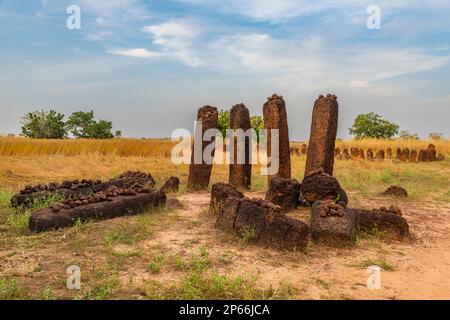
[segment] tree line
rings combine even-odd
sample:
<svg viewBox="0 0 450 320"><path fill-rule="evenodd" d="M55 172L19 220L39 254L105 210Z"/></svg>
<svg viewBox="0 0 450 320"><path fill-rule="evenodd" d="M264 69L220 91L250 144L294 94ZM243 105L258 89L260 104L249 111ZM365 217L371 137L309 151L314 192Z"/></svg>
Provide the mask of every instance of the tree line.
<svg viewBox="0 0 450 320"><path fill-rule="evenodd" d="M96 120L93 111L87 112L80 111L72 113L65 122L65 115L52 110L49 111L43 110L36 111L27 113L21 120L22 126L22 135L26 137L37 139L63 139L71 135L76 138L89 139L109 139L122 136L122 131L117 131L112 134L113 125L111 121L101 120ZM349 132L357 140L367 138L386 139L390 139L397 136L402 139L410 139L419 140L418 134L412 134L406 130L399 131L400 126L385 119L376 113L372 113L361 114L357 116ZM219 111L218 127L223 139L225 139L227 130L230 129L230 111L226 110ZM251 126L255 131L259 143L259 134L260 130L264 129L264 123L261 115L251 116ZM435 140L443 138L443 135L439 133L430 133L430 138Z"/></svg>
<svg viewBox="0 0 450 320"><path fill-rule="evenodd" d="M112 133L113 125L111 121L101 120L96 120L93 111L87 112L80 111L72 113L65 122L65 115L54 110L37 110L26 114L21 120L22 126L21 131L23 136L35 139L64 139L71 135L76 138L89 139L110 139L114 137L121 137L121 131L116 131L115 134Z"/></svg>

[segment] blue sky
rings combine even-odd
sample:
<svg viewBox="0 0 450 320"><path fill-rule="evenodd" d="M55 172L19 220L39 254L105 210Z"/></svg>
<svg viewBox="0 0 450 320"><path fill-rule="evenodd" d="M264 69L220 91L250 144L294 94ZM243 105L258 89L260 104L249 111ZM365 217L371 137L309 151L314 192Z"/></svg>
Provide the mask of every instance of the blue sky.
<svg viewBox="0 0 450 320"><path fill-rule="evenodd" d="M260 114L266 97L276 92L284 96L287 104L291 139L302 140L308 139L313 102L320 93L334 93L339 97L340 107L339 137L348 138L348 129L357 114L373 111L399 124L402 128L425 137L431 132L440 132L450 138L450 0L375 1L355 0L308 1L292 0L175 0L158 1L134 0L32 0L26 1L0 0L0 109L0 133L19 133L20 117L28 111L50 107L67 115L78 110L94 110L98 117L110 120L128 137L168 137L176 128L192 129L197 108L208 104L224 109L241 102L245 103L253 114ZM67 9L72 3L81 7L81 30L66 29ZM369 30L366 25L369 5L377 5L381 10L381 30Z"/></svg>

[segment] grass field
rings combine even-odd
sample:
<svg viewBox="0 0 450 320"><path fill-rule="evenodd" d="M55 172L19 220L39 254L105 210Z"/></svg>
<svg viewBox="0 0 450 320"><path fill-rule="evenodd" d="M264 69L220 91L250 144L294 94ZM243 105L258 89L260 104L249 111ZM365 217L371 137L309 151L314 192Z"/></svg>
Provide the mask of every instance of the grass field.
<svg viewBox="0 0 450 320"><path fill-rule="evenodd" d="M93 178L106 179L128 170L139 170L152 173L160 186L170 176L179 176L183 185L187 182L188 165L176 166L169 161L172 142L163 140L57 141L35 141L19 138L0 138L0 299L120 299L183 299L250 299L309 298L332 299L375 298L415 298L406 284L410 269L430 279L428 287L421 282L408 284L423 292L431 289L430 297L450 297L449 292L441 289L448 285L448 269L440 260L446 259L450 246L448 216L450 212L450 141L433 142L439 151L447 155L446 161L429 163L399 163L390 160L369 162L356 160L336 161L335 174L350 196L350 205L370 208L395 202L401 206L410 222L414 241L385 243L382 234L360 234L355 249L330 249L311 244L306 252L279 252L250 245L243 239L237 239L214 229L215 218L207 213L209 193L187 193L183 187L175 197L183 204L183 208L166 208L135 217L124 217L105 222L81 224L69 229L31 235L26 226L31 210L14 210L9 207L10 196L24 185L79 178ZM375 263L383 266L389 286L383 292L369 292L358 284L365 281L365 266ZM431 141L338 141L338 147L388 148L393 147L425 148ZM82 269L82 291L70 291L65 287L66 269L70 265L79 265ZM391 184L400 184L408 190L410 197L404 201L379 195ZM253 171L253 189L250 196L262 197L267 185L266 177L260 176L256 166ZM305 156L294 156L292 160L293 176L299 180L303 178ZM228 169L226 165L215 165L211 182L228 181ZM306 221L309 213L301 210L295 214ZM440 272L440 276L436 279L432 276ZM47 202L37 206L48 206Z"/></svg>

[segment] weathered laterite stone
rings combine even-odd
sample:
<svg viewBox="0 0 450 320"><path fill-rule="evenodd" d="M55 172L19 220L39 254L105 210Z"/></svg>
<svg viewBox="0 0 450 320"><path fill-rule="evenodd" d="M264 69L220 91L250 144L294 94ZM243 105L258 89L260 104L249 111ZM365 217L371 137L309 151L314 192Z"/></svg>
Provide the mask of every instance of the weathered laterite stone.
<svg viewBox="0 0 450 320"><path fill-rule="evenodd" d="M384 160L385 158L385 151L382 149L380 150L376 153L375 158L377 160Z"/></svg>
<svg viewBox="0 0 450 320"><path fill-rule="evenodd" d="M418 156L417 162L426 162L426 154L425 149L424 151L423 149L419 151Z"/></svg>
<svg viewBox="0 0 450 320"><path fill-rule="evenodd" d="M427 148L428 151L429 149L430 155L430 161L437 161L437 153L436 148L434 144L430 144Z"/></svg>
<svg viewBox="0 0 450 320"><path fill-rule="evenodd" d="M431 162L432 160L432 154L430 150L428 149L426 149L425 152L425 162Z"/></svg>
<svg viewBox="0 0 450 320"><path fill-rule="evenodd" d="M306 144L302 144L301 149L301 154L303 155L307 155L308 150L308 146Z"/></svg>
<svg viewBox="0 0 450 320"><path fill-rule="evenodd" d="M351 159L348 149L344 149L342 156L342 159L345 160L349 160Z"/></svg>
<svg viewBox="0 0 450 320"><path fill-rule="evenodd" d="M321 167L328 175L333 175L334 163L334 154L338 123L339 106L336 95L329 94L325 97L321 95L316 101L313 110L310 138L305 173L305 177L310 172L317 170Z"/></svg>
<svg viewBox="0 0 450 320"><path fill-rule="evenodd" d="M396 153L396 159L399 160L400 160L402 152L403 151L399 148L397 148Z"/></svg>
<svg viewBox="0 0 450 320"><path fill-rule="evenodd" d="M121 216L128 215L135 215L146 211L154 207L165 206L166 200L166 196L163 191L153 189L145 193L121 195L115 195L108 198L109 201L93 203L89 203L88 200L78 200L69 206L57 209L53 207L43 209L33 212L29 220L29 227L32 232L40 232L73 226L78 221L84 222L110 219Z"/></svg>
<svg viewBox="0 0 450 320"><path fill-rule="evenodd" d="M341 150L338 148L336 148L335 151L335 157L338 158L339 158L341 154Z"/></svg>
<svg viewBox="0 0 450 320"><path fill-rule="evenodd" d="M218 215L216 222L216 228L223 231L233 233L239 237L256 244L277 249L294 250L304 250L308 244L309 238L309 226L298 220L285 215L280 207L268 201L260 199L256 199L228 197Z"/></svg>
<svg viewBox="0 0 450 320"><path fill-rule="evenodd" d="M178 177L170 177L160 189L166 193L175 193L179 191L179 189L180 181Z"/></svg>
<svg viewBox="0 0 450 320"><path fill-rule="evenodd" d="M217 183L212 186L212 188L209 211L210 213L217 214L221 209L227 198L232 197L238 198L242 198L245 196L234 187L229 184L221 183Z"/></svg>
<svg viewBox="0 0 450 320"><path fill-rule="evenodd" d="M356 232L357 228L355 215L352 210L347 210L331 201L316 201L312 207L311 214L311 236L314 242L331 246L340 247L353 244L356 238Z"/></svg>
<svg viewBox="0 0 450 320"><path fill-rule="evenodd" d="M416 150L412 149L414 150L411 150L409 160L409 162L413 163L417 162L418 158L418 154Z"/></svg>
<svg viewBox="0 0 450 320"><path fill-rule="evenodd" d="M373 152L371 148L370 147L367 151L367 155L366 159L369 161L373 161L374 157L374 156Z"/></svg>
<svg viewBox="0 0 450 320"><path fill-rule="evenodd" d="M267 99L268 100L264 105L263 109L264 125L267 132L267 155L270 160L272 153L272 147L271 130L278 129L279 131L279 142L278 146L279 164L279 170L277 174L269 176L269 180L273 177L277 176L288 179L291 179L291 166L290 151L289 132L287 118L286 106L283 97L275 94Z"/></svg>
<svg viewBox="0 0 450 320"><path fill-rule="evenodd" d="M192 145L192 157L189 170L188 183L187 185L189 189L193 189L198 190L207 189L209 185L212 168L212 163L206 163L203 156L206 148L212 143L215 143L215 137L212 137L212 141L205 141L202 138L207 130L213 129L217 129L218 123L218 113L217 108L210 106L204 106L198 110L197 118L198 124L196 129L195 138ZM214 148L212 148L211 156L214 156ZM200 159L196 159L197 156Z"/></svg>
<svg viewBox="0 0 450 320"><path fill-rule="evenodd" d="M386 157L387 159L391 159L392 157L392 149L390 148L389 147L386 151Z"/></svg>
<svg viewBox="0 0 450 320"><path fill-rule="evenodd" d="M359 149L357 148L351 148L350 153L352 158L357 158L357 157L359 153Z"/></svg>
<svg viewBox="0 0 450 320"><path fill-rule="evenodd" d="M296 180L287 179L276 177L269 181L269 186L266 195L265 199L275 204L280 206L285 213L296 208L299 203L300 191L301 184Z"/></svg>
<svg viewBox="0 0 450 320"><path fill-rule="evenodd" d="M296 147L291 147L290 149L291 155L295 156L299 156L300 154L300 150Z"/></svg>
<svg viewBox="0 0 450 320"><path fill-rule="evenodd" d="M409 160L410 156L410 150L407 148L406 148L402 150L400 155L400 159L398 159L402 162L407 162Z"/></svg>
<svg viewBox="0 0 450 320"><path fill-rule="evenodd" d="M408 197L408 193L407 190L400 186L390 186L387 190L382 193L382 195L386 195L400 197Z"/></svg>
<svg viewBox="0 0 450 320"><path fill-rule="evenodd" d="M389 209L385 208L376 209L372 210L352 209L355 215L358 229L362 231L369 232L375 230L386 232L388 236L396 238L401 238L409 236L409 226L406 220L401 215L401 210L395 206L391 206Z"/></svg>
<svg viewBox="0 0 450 320"><path fill-rule="evenodd" d="M345 192L341 187L337 179L323 172L323 169L320 169L310 173L310 175L305 177L301 184L301 193L304 200L311 204L315 203L316 201L323 200L331 200L335 201L340 202L342 206L346 206L348 202L347 194Z"/></svg>
<svg viewBox="0 0 450 320"><path fill-rule="evenodd" d="M24 190L22 190L11 198L11 206L16 207L22 206L26 207L30 206L37 201L41 201L50 197L59 197L63 199L70 199L97 192L104 191L110 187L114 186L122 188L123 187L129 187L136 183L144 184L152 187L156 184L151 174L139 171L135 172L127 171L107 181L103 182L100 180L82 180L64 181L58 184L53 182L46 186L26 186Z"/></svg>
<svg viewBox="0 0 450 320"><path fill-rule="evenodd" d="M251 173L252 169L251 158L251 149L252 137L243 135L251 129L249 110L242 103L232 107L230 113L230 127L233 131L232 139L233 147L231 152L232 160L229 169L229 184L230 184L239 189L245 190L249 190L251 186ZM239 135L241 135L241 139L238 139Z"/></svg>
<svg viewBox="0 0 450 320"><path fill-rule="evenodd" d="M359 149L358 152L357 158L361 160L365 160L365 156L364 151L363 149Z"/></svg>

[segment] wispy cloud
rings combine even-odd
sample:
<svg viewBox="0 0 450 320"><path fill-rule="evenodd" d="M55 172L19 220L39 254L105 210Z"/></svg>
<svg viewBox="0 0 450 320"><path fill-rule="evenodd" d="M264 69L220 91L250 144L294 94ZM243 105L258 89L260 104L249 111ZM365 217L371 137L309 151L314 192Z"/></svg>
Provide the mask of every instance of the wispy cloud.
<svg viewBox="0 0 450 320"><path fill-rule="evenodd" d="M196 26L194 21L188 20L171 20L164 23L155 25L150 25L143 28L142 30L152 36L153 43L161 48L162 52L167 56L175 58L179 60L188 66L195 67L202 65L202 60L198 57L197 52L194 46L195 42L195 38L199 35L200 29Z"/></svg>
<svg viewBox="0 0 450 320"><path fill-rule="evenodd" d="M157 52L152 52L144 48L135 48L137 49L117 50L108 50L107 52L114 55L119 55L136 58L141 58L150 59L161 56L161 54Z"/></svg>

